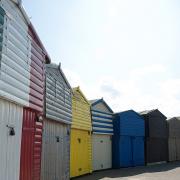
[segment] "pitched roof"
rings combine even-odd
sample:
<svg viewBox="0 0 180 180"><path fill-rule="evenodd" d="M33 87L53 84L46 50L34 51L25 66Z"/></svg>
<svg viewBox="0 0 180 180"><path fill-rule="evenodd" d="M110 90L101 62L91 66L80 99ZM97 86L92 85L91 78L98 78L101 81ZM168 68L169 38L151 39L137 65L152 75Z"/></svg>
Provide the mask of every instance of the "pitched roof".
<svg viewBox="0 0 180 180"><path fill-rule="evenodd" d="M58 71L61 75L69 88L72 90L72 89L63 71L62 72L61 63L58 64L60 65L58 65L54 63L50 63L52 64L48 64L46 65L47 69L54 69ZM58 77L59 76L52 71L49 72L54 75L53 76L55 79L56 77L57 82L59 80Z"/></svg>
<svg viewBox="0 0 180 180"><path fill-rule="evenodd" d="M111 113L113 113L113 111L104 100L102 97L101 99L89 100L90 104L93 106L94 106L99 103L100 103L100 102L104 104Z"/></svg>
<svg viewBox="0 0 180 180"><path fill-rule="evenodd" d="M86 102L90 105L90 103L81 90L79 86L77 87L72 88L74 94L75 91L78 91L82 96Z"/></svg>
<svg viewBox="0 0 180 180"><path fill-rule="evenodd" d="M159 113L167 119L167 118L162 112L157 109L154 109L150 110L146 110L138 113L141 115L146 115L150 114L155 111L159 112Z"/></svg>
<svg viewBox="0 0 180 180"><path fill-rule="evenodd" d="M120 114L129 112L133 112L142 118L142 116L137 112L132 109L124 111L122 111L114 114Z"/></svg>
<svg viewBox="0 0 180 180"><path fill-rule="evenodd" d="M139 112L139 114L144 115L148 114L158 109L153 109L151 110L146 110Z"/></svg>
<svg viewBox="0 0 180 180"><path fill-rule="evenodd" d="M167 119L169 121L170 121L175 119L180 121L180 117L172 117Z"/></svg>
<svg viewBox="0 0 180 180"><path fill-rule="evenodd" d="M99 101L99 99L95 99L93 100L89 100L89 101L91 105L98 101Z"/></svg>
<svg viewBox="0 0 180 180"><path fill-rule="evenodd" d="M16 4L19 9L21 12L27 24L30 28L33 33L36 37L44 52L46 57L46 63L50 63L51 61L51 59L46 50L36 31L33 25L30 20L30 19L27 14L22 4L22 0L9 0Z"/></svg>

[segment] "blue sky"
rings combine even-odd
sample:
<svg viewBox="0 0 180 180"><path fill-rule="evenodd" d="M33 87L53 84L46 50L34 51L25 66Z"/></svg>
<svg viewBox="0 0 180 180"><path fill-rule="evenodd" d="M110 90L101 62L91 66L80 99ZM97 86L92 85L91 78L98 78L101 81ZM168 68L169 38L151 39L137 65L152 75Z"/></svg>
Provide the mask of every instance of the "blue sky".
<svg viewBox="0 0 180 180"><path fill-rule="evenodd" d="M169 117L180 115L180 50L180 23L179 19L180 15L180 2L177 0L113 0L53 0L53 3L48 3L51 1L43 0L33 1L23 0L23 4L40 37L51 57L53 62L57 63L61 62L64 70L72 86L80 86L88 99L103 97L110 105L114 111L120 111L128 109L134 109L137 111L148 109L158 108Z"/></svg>

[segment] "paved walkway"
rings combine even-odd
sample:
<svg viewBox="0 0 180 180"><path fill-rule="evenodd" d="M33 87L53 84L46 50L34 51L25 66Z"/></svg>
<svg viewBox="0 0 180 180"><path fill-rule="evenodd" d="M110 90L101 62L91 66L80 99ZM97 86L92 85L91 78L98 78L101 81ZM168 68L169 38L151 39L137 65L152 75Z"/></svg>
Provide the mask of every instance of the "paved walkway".
<svg viewBox="0 0 180 180"><path fill-rule="evenodd" d="M116 170L107 170L98 172L94 172L92 175L88 175L77 178L72 179L75 180L180 180L180 162L173 162L175 163L171 163L156 165L154 165L146 167L142 167L128 168Z"/></svg>

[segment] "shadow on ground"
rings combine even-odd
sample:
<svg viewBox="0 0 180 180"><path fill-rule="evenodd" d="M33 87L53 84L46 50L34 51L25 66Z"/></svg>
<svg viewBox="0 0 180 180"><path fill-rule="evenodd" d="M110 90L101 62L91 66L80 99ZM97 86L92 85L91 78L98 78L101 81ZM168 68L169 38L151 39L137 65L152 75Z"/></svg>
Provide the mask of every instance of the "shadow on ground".
<svg viewBox="0 0 180 180"><path fill-rule="evenodd" d="M176 168L180 167L180 162L172 162L174 163L161 164L148 166L142 167L125 168L121 169L113 169L101 171L95 172L93 174L89 175L82 176L77 178L73 178L73 180L98 180L106 177L107 178L113 178L126 177L138 175L146 173L153 173L169 171Z"/></svg>

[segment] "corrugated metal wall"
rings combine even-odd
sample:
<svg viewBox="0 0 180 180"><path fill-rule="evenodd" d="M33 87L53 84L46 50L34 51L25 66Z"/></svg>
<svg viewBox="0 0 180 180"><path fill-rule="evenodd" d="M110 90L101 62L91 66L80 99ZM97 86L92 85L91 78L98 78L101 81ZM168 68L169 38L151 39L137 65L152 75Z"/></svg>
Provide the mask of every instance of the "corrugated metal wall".
<svg viewBox="0 0 180 180"><path fill-rule="evenodd" d="M20 180L40 180L41 161L42 141L42 132L43 126L42 122L38 122L37 119L37 112L33 110L26 108L24 108L23 117L22 139L21 148L21 165L20 176Z"/></svg>
<svg viewBox="0 0 180 180"><path fill-rule="evenodd" d="M28 26L25 21L21 13L16 4L9 0L1 0L0 5L5 11L4 23L3 28L3 39L1 56L0 81L0 85L1 87L0 92L0 96L16 102L20 104L25 106L29 106L29 96L30 74L30 66L31 62L30 57L31 45L30 38L28 34Z"/></svg>
<svg viewBox="0 0 180 180"><path fill-rule="evenodd" d="M145 161L144 154L144 146L145 128L145 124L143 119L139 114L132 110L128 110L130 111L127 111L115 114L115 118L113 122L114 126L113 147L113 168L127 167L134 166L144 165Z"/></svg>
<svg viewBox="0 0 180 180"><path fill-rule="evenodd" d="M70 149L71 147L70 156L70 177L74 177L86 174L92 172L92 139L90 131L81 130L75 129L71 129L71 138Z"/></svg>
<svg viewBox="0 0 180 180"><path fill-rule="evenodd" d="M52 119L57 121L66 123L70 124L72 121L72 103L71 88L67 83L64 78L62 73L63 73L59 66L50 64L52 65L46 65L46 118Z"/></svg>
<svg viewBox="0 0 180 180"><path fill-rule="evenodd" d="M19 180L20 164L20 153L21 141L22 125L23 113L23 109L22 107L15 104L2 99L0 99L0 179L5 180ZM13 131L14 129L14 135L13 133L12 135Z"/></svg>
<svg viewBox="0 0 180 180"><path fill-rule="evenodd" d="M168 141L169 153L169 161L175 161L180 160L180 119L179 117L175 117L170 119L169 118L168 123L169 137Z"/></svg>
<svg viewBox="0 0 180 180"><path fill-rule="evenodd" d="M73 120L72 123L72 128L81 129L91 131L92 129L91 118L90 109L90 105L88 101L84 96L81 91L79 87L78 88L74 88L73 91L72 108L73 106L72 111Z"/></svg>
<svg viewBox="0 0 180 180"><path fill-rule="evenodd" d="M70 166L69 168L70 150L70 126L68 125L49 120L45 119L47 120L44 120L43 141L42 159L42 163L41 180L56 180L54 179L61 180L69 180L69 172Z"/></svg>
<svg viewBox="0 0 180 180"><path fill-rule="evenodd" d="M92 136L92 140L93 158L93 170L97 170L108 169L112 167L112 140L111 136L107 135L97 134L93 134Z"/></svg>

